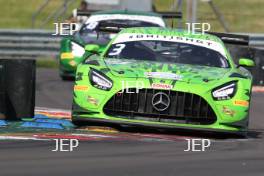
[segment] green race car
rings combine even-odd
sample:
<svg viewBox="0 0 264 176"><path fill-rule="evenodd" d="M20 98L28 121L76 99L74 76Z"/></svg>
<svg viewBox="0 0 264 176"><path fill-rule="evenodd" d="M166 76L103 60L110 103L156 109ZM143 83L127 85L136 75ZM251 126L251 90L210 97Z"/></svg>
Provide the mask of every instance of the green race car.
<svg viewBox="0 0 264 176"><path fill-rule="evenodd" d="M238 66L234 63L222 40L215 35L198 33L191 34L183 30L169 29L153 27L149 28L130 28L122 30L107 46L99 55L100 46L88 44L85 48L88 53L98 53L93 55L88 54L84 56L86 60L78 66L76 74L73 97L72 120L74 124L81 125L85 122L93 122L107 124L148 126L152 127L203 130L242 133L246 132L248 127L249 110L252 81L252 76L249 71L243 67L255 66L251 59L241 58Z"/></svg>
<svg viewBox="0 0 264 176"><path fill-rule="evenodd" d="M96 12L92 13L84 25L72 36L66 37L62 39L61 44L59 58L59 69L60 75L63 80L74 77L76 69L78 64L82 62L83 57L82 57L85 52L84 47L87 44L96 44L100 46L100 50L103 50L108 43L114 35L110 33L101 33L98 29L99 26L109 26L116 25L114 26L137 27L144 27L153 26L164 27L165 23L162 17L165 15L149 12L140 12L123 10L119 10L111 11L104 11ZM181 17L177 14L173 16Z"/></svg>

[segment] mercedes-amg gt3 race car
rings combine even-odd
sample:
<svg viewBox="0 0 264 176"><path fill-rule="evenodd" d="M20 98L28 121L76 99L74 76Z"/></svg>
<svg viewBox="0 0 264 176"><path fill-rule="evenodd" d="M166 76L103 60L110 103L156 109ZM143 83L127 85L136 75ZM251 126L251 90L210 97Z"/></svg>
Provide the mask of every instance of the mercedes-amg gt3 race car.
<svg viewBox="0 0 264 176"><path fill-rule="evenodd" d="M180 129L190 129L226 132L242 133L247 131L252 80L252 76L249 71L243 67L255 66L251 59L241 58L238 66L234 63L222 40L231 40L226 37L219 38L215 35L198 33L191 34L184 30L168 29L152 27L153 28L131 28L123 30L111 41L101 54L97 55L86 56L86 61L78 66L76 74L73 97L72 120L74 124L81 125L84 121L91 122L125 125L135 125L157 127L164 127ZM98 53L99 45L88 45L84 48L89 52Z"/></svg>
<svg viewBox="0 0 264 176"><path fill-rule="evenodd" d="M75 72L78 64L83 61L83 57L82 57L85 52L84 47L87 44L95 44L99 45L102 51L114 35L110 33L102 33L97 29L102 26L113 26L130 27L146 27L151 26L164 27L165 23L162 17L181 17L181 14L174 13L168 14L169 13L161 14L149 12L141 12L122 10L115 11L105 11L95 12L91 14L87 14L80 12L80 15L91 15L84 25L81 28L81 29L72 36L66 37L62 39L61 43L59 59L60 67L60 75L62 79L67 79L75 76Z"/></svg>

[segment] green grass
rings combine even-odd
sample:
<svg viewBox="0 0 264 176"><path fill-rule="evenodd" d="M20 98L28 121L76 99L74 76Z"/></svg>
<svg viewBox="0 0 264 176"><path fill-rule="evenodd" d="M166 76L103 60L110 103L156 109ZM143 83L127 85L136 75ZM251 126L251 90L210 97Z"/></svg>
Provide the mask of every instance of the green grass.
<svg viewBox="0 0 264 176"><path fill-rule="evenodd" d="M0 0L0 14L1 18L0 23L0 28L31 28L32 24L31 20L33 15L37 10L45 1L43 0ZM51 0L47 7L44 10L38 17L37 15L37 28L43 22L50 13L56 10L62 5L64 1L62 0ZM72 10L78 6L81 0L76 0L68 9L66 17L70 15ZM53 28L53 22L58 22L53 19L43 28Z"/></svg>
<svg viewBox="0 0 264 176"><path fill-rule="evenodd" d="M264 0L213 0L214 4L219 8L225 19L228 25L231 32L236 32L263 33L264 25L264 15L263 11L264 5ZM207 22L211 24L211 30L216 31L223 32L224 30L210 7L208 3L204 2L198 0L197 17L198 17L197 22ZM171 5L175 0L154 0L155 3L158 10L165 10L170 9ZM183 7L184 23L186 20L186 1L184 0Z"/></svg>
<svg viewBox="0 0 264 176"><path fill-rule="evenodd" d="M229 26L231 32L254 32L263 33L264 25L264 15L263 11L264 5L264 0L213 0L216 6L220 9L223 14L225 19ZM0 14L1 18L0 23L0 28L31 28L31 21L33 13L37 10L44 1L45 0L0 0ZM205 2L198 0L198 22L209 22L211 25L213 31L223 31L223 28L220 24L209 5ZM62 5L63 0L51 0L50 4L46 7L44 11L37 18L37 27L43 22L48 15ZM153 0L158 10L169 10L174 0ZM81 0L76 0L68 9L66 17L70 15L73 8L77 8ZM52 29L54 27L53 23L59 21L55 21L52 19L44 28ZM184 20L185 22L186 14L186 0L183 0ZM59 22L63 20L60 17Z"/></svg>
<svg viewBox="0 0 264 176"><path fill-rule="evenodd" d="M36 66L40 68L58 68L59 65L57 60L56 59L46 58L40 58L36 60Z"/></svg>

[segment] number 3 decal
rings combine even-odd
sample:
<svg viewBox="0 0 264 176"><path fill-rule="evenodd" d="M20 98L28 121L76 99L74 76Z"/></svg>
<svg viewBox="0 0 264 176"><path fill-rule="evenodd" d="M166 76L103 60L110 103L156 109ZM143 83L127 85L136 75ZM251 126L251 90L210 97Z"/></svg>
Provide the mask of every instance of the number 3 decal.
<svg viewBox="0 0 264 176"><path fill-rule="evenodd" d="M89 23L86 27L88 29L93 30L97 27L98 23L99 22L93 22Z"/></svg>
<svg viewBox="0 0 264 176"><path fill-rule="evenodd" d="M116 43L115 48L111 49L113 50L107 55L111 56L120 54L123 49L124 49L126 45L124 44L117 44Z"/></svg>

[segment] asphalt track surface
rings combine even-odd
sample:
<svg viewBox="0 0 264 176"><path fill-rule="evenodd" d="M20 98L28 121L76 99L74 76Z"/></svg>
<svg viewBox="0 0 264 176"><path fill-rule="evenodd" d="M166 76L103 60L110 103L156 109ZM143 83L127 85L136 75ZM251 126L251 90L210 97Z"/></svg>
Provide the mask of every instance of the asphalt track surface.
<svg viewBox="0 0 264 176"><path fill-rule="evenodd" d="M254 93L251 106L250 133L249 138L245 139L238 139L234 138L226 139L213 139L211 147L203 152L183 152L187 147L187 141L181 140L172 142L168 141L84 141L80 141L79 147L72 152L54 152L50 151L55 147L55 141L0 141L0 175L6 176L11 175L72 175L106 176L147 175L158 176L162 175L181 176L187 175L216 176L220 175L233 176L264 176L264 115L264 95L259 93ZM59 79L57 70L39 69L37 72L37 86L36 105L43 107L61 108L68 109L71 107L71 96L72 82L64 82ZM179 135L177 133L169 135Z"/></svg>

